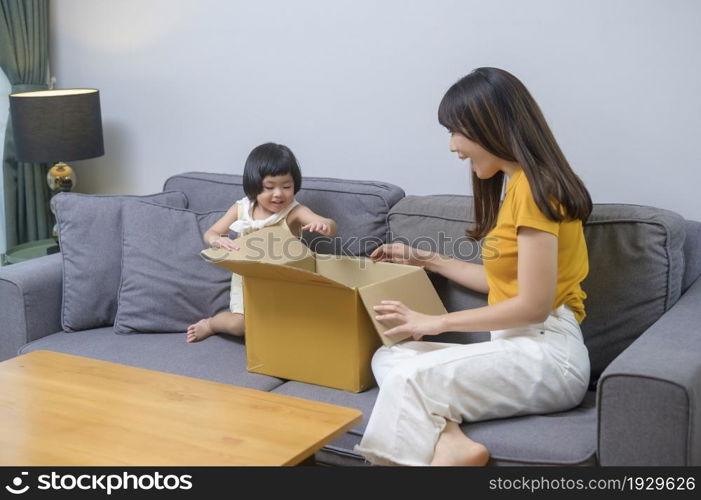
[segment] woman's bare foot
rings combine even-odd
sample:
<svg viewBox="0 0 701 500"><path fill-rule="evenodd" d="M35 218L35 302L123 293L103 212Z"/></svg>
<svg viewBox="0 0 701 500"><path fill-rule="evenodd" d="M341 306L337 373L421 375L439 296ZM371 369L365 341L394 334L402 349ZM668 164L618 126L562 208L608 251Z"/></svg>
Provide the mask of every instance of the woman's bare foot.
<svg viewBox="0 0 701 500"><path fill-rule="evenodd" d="M440 436L436 445L431 465L436 466L482 466L486 465L490 458L490 454L485 446L470 439L464 434L457 423L448 421L446 427Z"/></svg>
<svg viewBox="0 0 701 500"><path fill-rule="evenodd" d="M201 341L207 338L215 333L210 326L209 321L209 317L201 320L196 323L189 326L186 333L186 339L187 343L192 343Z"/></svg>

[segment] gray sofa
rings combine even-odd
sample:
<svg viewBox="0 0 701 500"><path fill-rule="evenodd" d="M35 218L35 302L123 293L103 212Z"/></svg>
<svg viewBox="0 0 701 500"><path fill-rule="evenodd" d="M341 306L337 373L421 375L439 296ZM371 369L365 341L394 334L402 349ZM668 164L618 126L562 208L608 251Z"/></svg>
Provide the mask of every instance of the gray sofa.
<svg viewBox="0 0 701 500"><path fill-rule="evenodd" d="M672 212L645 206L598 204L585 227L592 271L582 286L589 297L586 303L588 316L582 327L592 363L591 389L580 406L567 412L464 424L465 432L491 449L493 465L701 465L701 306L701 222L689 221ZM377 388L356 394L246 372L245 347L243 340L217 336L196 344L185 344L183 331L119 334L110 325L79 331L62 330L62 294L77 292L64 282L62 254L58 254L0 268L0 360L41 348L358 408L364 412L364 422L315 455L319 464L364 465L352 448L360 439L377 394ZM317 252L367 253L377 241L402 240L420 247L430 247L466 260L479 261L479 247L463 235L472 219L470 197L449 195L405 196L401 189L388 183L306 178L297 199L339 222L339 237L335 240L309 238L308 242ZM189 210L202 213L222 211L243 194L239 175L188 173L168 178L163 190L184 192ZM449 311L484 305L485 298L437 275L430 276ZM487 340L488 333L471 334L451 332L440 335L438 340L467 343ZM98 299L107 310L116 308L115 291L107 287ZM82 277L100 281L102 276L90 276L88 268Z"/></svg>

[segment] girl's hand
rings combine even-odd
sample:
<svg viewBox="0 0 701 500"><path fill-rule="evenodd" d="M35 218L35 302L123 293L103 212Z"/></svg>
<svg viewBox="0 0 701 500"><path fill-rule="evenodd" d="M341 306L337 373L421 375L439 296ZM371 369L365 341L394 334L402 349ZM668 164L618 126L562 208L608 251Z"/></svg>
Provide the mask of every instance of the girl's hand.
<svg viewBox="0 0 701 500"><path fill-rule="evenodd" d="M383 333L389 336L401 334L411 334L414 340L419 340L425 335L435 335L442 332L440 316L436 316L419 313L410 309L399 301L384 300L378 305L373 308L378 314L375 319L386 326L393 325L397 325Z"/></svg>
<svg viewBox="0 0 701 500"><path fill-rule="evenodd" d="M425 266L433 256L433 253L428 251L410 247L402 243L391 243L382 245L373 251L370 257L373 261L389 262L408 265L419 266Z"/></svg>
<svg viewBox="0 0 701 500"><path fill-rule="evenodd" d="M237 251L241 248L236 244L229 238L226 236L222 236L213 240L210 245L213 248L219 248L230 251Z"/></svg>
<svg viewBox="0 0 701 500"><path fill-rule="evenodd" d="M301 229L306 231L315 232L319 233L323 235L330 235L331 229L329 225L325 223L321 222L314 222L316 223L311 223L304 225Z"/></svg>

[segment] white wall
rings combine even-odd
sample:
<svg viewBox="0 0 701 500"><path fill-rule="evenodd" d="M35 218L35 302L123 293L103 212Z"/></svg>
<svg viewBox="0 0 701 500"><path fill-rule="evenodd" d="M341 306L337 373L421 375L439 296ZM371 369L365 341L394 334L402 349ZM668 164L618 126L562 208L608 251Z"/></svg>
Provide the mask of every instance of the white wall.
<svg viewBox="0 0 701 500"><path fill-rule="evenodd" d="M697 190L701 182L701 150L697 146L701 129L701 2L694 0L382 0L262 0L258 1L202 0L60 0L51 3L52 61L58 88L92 86L101 90L106 157L76 163L80 191L146 193L160 190L166 177L184 171L241 172L246 155L257 144L270 140L285 143L296 152L305 175L384 180L403 186L408 194L465 193L469 190L467 168L448 152L448 134L437 124L436 109L445 89L475 66L505 67L523 80L539 102L571 164L587 183L595 202L637 203L665 207L701 221Z"/></svg>

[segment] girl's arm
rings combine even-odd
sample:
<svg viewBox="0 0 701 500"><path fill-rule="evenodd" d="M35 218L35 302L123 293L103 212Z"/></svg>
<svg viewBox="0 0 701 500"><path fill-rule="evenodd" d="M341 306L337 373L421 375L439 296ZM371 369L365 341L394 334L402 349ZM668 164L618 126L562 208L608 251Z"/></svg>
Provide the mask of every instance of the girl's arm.
<svg viewBox="0 0 701 500"><path fill-rule="evenodd" d="M369 256L375 261L383 261L423 267L427 270L438 273L453 281L473 290L487 294L489 290L483 265L463 261L425 250L414 248L401 243L393 243L380 246Z"/></svg>
<svg viewBox="0 0 701 500"><path fill-rule="evenodd" d="M432 335L447 331L462 331L466 332L499 330L543 322L551 311L555 298L557 279L557 237L550 233L527 227L521 227L518 233L518 268L517 275L519 291L517 296L493 305L435 316L421 314L411 310L398 301L384 301L374 309L379 313L376 320L400 325L385 332L386 335L409 333L417 339L424 335Z"/></svg>
<svg viewBox="0 0 701 500"><path fill-rule="evenodd" d="M204 241L207 246L218 246L227 250L237 250L239 249L228 236L230 225L234 223L238 217L238 206L235 202L222 217L205 232L203 237Z"/></svg>
<svg viewBox="0 0 701 500"><path fill-rule="evenodd" d="M335 221L329 218L325 218L320 216L304 205L298 205L288 214L287 219L288 226L298 225L303 230L316 232L328 236L335 236L337 228Z"/></svg>

